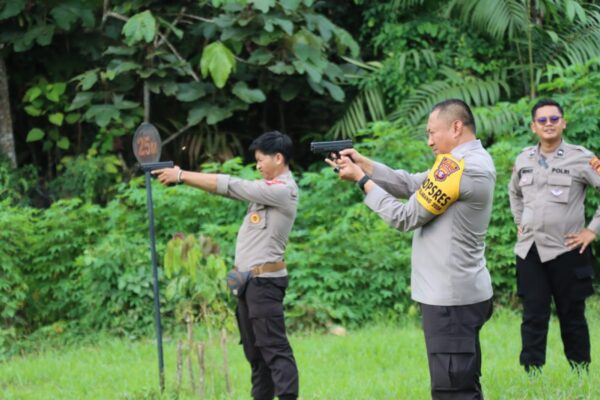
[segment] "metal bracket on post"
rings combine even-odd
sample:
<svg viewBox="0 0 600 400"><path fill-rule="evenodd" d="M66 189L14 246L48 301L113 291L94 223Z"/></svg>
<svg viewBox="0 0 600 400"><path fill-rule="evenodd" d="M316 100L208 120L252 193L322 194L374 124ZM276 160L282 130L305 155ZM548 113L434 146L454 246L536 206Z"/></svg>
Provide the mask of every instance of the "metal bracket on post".
<svg viewBox="0 0 600 400"><path fill-rule="evenodd" d="M140 164L140 169L144 171L145 172L150 172L154 170L165 168L170 168L174 167L174 163L171 161L166 161L162 162L148 163Z"/></svg>

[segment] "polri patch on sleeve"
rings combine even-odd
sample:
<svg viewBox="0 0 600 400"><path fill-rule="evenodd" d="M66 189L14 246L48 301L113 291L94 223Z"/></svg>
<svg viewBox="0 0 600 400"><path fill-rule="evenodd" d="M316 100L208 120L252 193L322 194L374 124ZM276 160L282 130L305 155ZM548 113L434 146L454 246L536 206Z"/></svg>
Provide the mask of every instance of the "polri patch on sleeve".
<svg viewBox="0 0 600 400"><path fill-rule="evenodd" d="M600 175L600 159L597 157L593 157L589 162L590 165L592 169L593 169L598 173L596 174Z"/></svg>
<svg viewBox="0 0 600 400"><path fill-rule="evenodd" d="M435 215L439 215L445 212L451 204L458 200L460 192L460 183L464 168L464 159L458 160L453 157L449 154L439 154L427 177L417 192L417 200L426 210Z"/></svg>

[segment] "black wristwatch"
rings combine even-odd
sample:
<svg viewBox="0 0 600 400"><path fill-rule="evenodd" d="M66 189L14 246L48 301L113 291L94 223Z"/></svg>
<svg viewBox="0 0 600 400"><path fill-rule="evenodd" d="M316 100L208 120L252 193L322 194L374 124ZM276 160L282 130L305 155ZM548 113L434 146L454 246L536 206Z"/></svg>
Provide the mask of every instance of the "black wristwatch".
<svg viewBox="0 0 600 400"><path fill-rule="evenodd" d="M364 193L365 191L364 187L367 182L371 179L370 176L369 176L365 174L361 179L357 181L357 185Z"/></svg>

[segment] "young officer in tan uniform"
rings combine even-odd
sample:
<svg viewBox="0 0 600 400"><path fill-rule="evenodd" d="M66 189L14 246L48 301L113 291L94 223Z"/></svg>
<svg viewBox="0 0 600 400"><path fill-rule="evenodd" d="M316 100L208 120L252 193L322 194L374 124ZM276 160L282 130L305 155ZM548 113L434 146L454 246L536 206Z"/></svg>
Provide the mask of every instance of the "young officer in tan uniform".
<svg viewBox="0 0 600 400"><path fill-rule="evenodd" d="M289 137L278 132L268 132L255 139L249 149L255 153L257 167L264 179L251 181L221 174L212 174L183 171L178 167L154 171L163 184L182 183L249 203L247 213L239 230L236 243L235 266L240 271L250 271L252 277L238 303L236 314L245 355L251 365L252 397L256 400L269 400L277 396L281 400L292 400L298 397L298 371L291 347L286 336L283 307L283 301L288 283L288 274L283 260L288 237L296 216L298 197L298 188L289 169L289 161L292 150L292 143Z"/></svg>
<svg viewBox="0 0 600 400"><path fill-rule="evenodd" d="M591 256L588 246L600 231L600 207L589 225L585 228L584 209L585 192L588 185L600 189L600 161L589 151L583 147L566 143L561 137L566 125L562 109L557 102L550 100L540 100L532 109L531 129L539 138L539 144L524 149L516 159L509 187L511 209L518 228L518 236L515 248L516 256L518 293L523 301L523 318L521 327L522 347L520 362L527 371L538 371L545 362L546 345L551 299L554 299L559 320L565 355L573 367L587 367L590 361L590 340L585 314L585 298L592 294L592 275Z"/></svg>
<svg viewBox="0 0 600 400"><path fill-rule="evenodd" d="M413 174L400 170L395 171L384 165L371 161L353 149L340 151L341 158L335 162L328 160L329 164L338 168L341 179L355 181L366 194L365 203L393 227L403 231L414 230L412 253L412 269L411 278L412 298L420 303L431 378L432 399L484 399L479 379L481 375L481 355L479 331L492 314L492 287L484 256L484 241L491 215L495 176L493 160L475 137L475 122L469 106L460 100L447 100L435 106L430 114L427 127L429 145L437 156L435 163L429 171ZM396 198L409 198L406 203L399 202Z"/></svg>

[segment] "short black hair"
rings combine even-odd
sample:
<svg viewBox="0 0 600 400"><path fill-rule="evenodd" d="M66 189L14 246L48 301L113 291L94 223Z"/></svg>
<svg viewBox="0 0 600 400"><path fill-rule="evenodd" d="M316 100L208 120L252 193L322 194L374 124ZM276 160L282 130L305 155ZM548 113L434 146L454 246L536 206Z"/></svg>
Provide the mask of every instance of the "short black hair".
<svg viewBox="0 0 600 400"><path fill-rule="evenodd" d="M432 109L431 113L439 109L439 113L450 117L455 120L460 120L465 126L469 126L474 133L476 133L476 126L474 117L472 112L470 108L463 100L457 99L450 99L437 103Z"/></svg>
<svg viewBox="0 0 600 400"><path fill-rule="evenodd" d="M254 151L258 150L267 155L275 155L280 152L284 158L285 164L289 164L292 154L292 150L293 146L291 138L289 136L278 131L272 131L261 134L258 138L254 139L249 148L250 151Z"/></svg>
<svg viewBox="0 0 600 400"><path fill-rule="evenodd" d="M535 116L538 109L545 106L554 106L558 108L562 117L564 114L563 110L559 103L554 100L545 98L547 99L540 99L533 107L531 111L532 120L535 120Z"/></svg>

